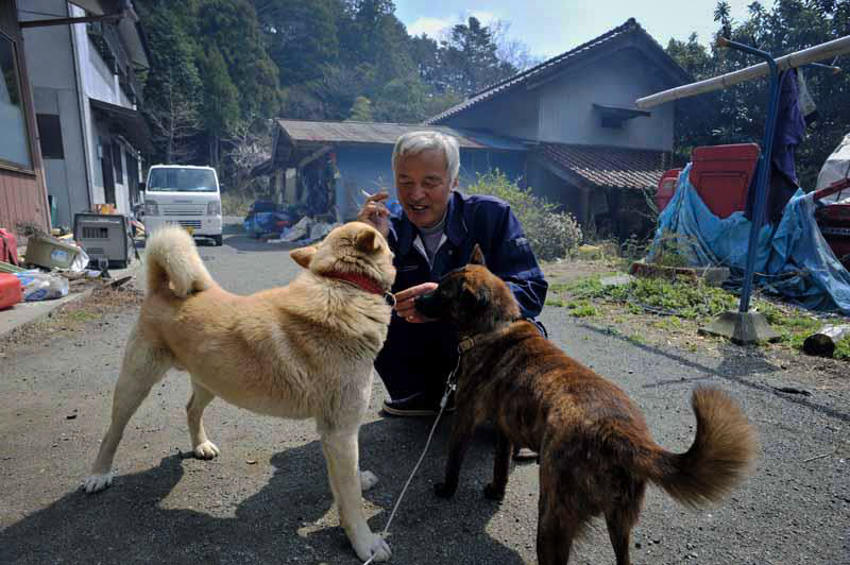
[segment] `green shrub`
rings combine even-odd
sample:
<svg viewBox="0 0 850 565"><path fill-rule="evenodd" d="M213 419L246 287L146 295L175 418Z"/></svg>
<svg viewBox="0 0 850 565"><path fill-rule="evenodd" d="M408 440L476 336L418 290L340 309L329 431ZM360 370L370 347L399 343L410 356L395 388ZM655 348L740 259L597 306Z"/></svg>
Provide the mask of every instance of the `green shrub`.
<svg viewBox="0 0 850 565"><path fill-rule="evenodd" d="M534 195L531 188L523 189L510 180L501 172L497 170L477 177L476 182L465 187L465 192L472 194L485 194L494 196L507 202L522 225L534 253L541 260L550 260L567 257L575 252L582 239L581 228L571 214L557 211L557 206L541 197Z"/></svg>
<svg viewBox="0 0 850 565"><path fill-rule="evenodd" d="M222 214L229 216L247 216L249 209L255 199L255 195L243 192L225 192L221 194L222 208Z"/></svg>

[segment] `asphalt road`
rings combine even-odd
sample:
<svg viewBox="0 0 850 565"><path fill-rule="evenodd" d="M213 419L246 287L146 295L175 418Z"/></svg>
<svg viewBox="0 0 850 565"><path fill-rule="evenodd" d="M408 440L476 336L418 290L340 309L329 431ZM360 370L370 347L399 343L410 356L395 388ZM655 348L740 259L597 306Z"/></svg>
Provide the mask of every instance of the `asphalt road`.
<svg viewBox="0 0 850 565"><path fill-rule="evenodd" d="M60 333L6 350L0 368L0 563L358 563L338 524L313 423L263 418L215 400L205 414L207 431L223 452L214 462L192 459L184 408L189 395L187 375L173 371L154 390L129 425L117 455L115 485L103 493L88 497L78 491L108 422L112 389L125 340L136 315L135 306L88 323L73 334ZM850 405L847 394L814 390L811 397L777 392L774 387L795 385L785 373L756 356L743 356L733 347L723 359L646 347L566 317L561 309L547 309L542 317L557 345L622 386L643 409L657 442L671 450L684 450L691 442L695 424L689 405L690 390L698 384L720 385L737 397L760 432L762 451L753 476L724 503L697 512L680 507L658 489L650 488L640 523L633 532L632 561L643 564L850 564ZM432 496L432 485L441 479L448 425L443 425L396 518L390 538L395 563L460 564L505 564L535 562L537 467L533 463L515 467L501 506L481 496L491 470L492 436L483 430L469 455L455 500L445 501ZM377 473L381 482L365 496L372 529L380 530L426 439L429 421L384 419L377 412L386 392L377 382L368 419L360 433L362 466ZM298 269L281 247L230 235L223 247L202 246L201 253L212 273L224 287L242 294L286 283ZM614 563L604 523L598 522L574 550L572 563Z"/></svg>

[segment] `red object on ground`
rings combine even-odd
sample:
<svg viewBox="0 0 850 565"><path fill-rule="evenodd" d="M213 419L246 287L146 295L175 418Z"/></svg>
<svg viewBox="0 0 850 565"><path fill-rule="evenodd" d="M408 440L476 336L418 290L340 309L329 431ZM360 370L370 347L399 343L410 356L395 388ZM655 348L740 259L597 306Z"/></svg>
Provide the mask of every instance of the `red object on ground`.
<svg viewBox="0 0 850 565"><path fill-rule="evenodd" d="M682 169L678 168L666 171L659 180L656 196L656 204L659 212L663 211L675 193L679 175Z"/></svg>
<svg viewBox="0 0 850 565"><path fill-rule="evenodd" d="M22 301L22 290L20 280L15 275L4 273L0 273L0 310L8 308Z"/></svg>
<svg viewBox="0 0 850 565"><path fill-rule="evenodd" d="M0 227L0 261L6 262L16 266L19 265L16 239L13 233Z"/></svg>
<svg viewBox="0 0 850 565"><path fill-rule="evenodd" d="M690 180L703 201L714 214L721 218L726 218L734 212L746 210L747 192L756 170L760 149L757 143L724 145L696 147L692 153L692 167L690 173Z"/></svg>
<svg viewBox="0 0 850 565"><path fill-rule="evenodd" d="M850 204L831 204L815 210L815 217L821 232L835 255L846 268L850 269ZM816 200L839 191L850 190L850 179L844 179L816 192L813 197Z"/></svg>

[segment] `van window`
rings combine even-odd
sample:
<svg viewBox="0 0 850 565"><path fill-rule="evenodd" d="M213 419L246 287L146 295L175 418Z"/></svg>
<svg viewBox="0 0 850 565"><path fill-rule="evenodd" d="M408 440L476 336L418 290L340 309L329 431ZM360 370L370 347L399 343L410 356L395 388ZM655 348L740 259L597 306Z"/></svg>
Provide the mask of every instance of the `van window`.
<svg viewBox="0 0 850 565"><path fill-rule="evenodd" d="M190 192L217 192L217 187L214 172L210 170L200 169L156 168L150 171L148 184L146 190L150 192L165 191Z"/></svg>

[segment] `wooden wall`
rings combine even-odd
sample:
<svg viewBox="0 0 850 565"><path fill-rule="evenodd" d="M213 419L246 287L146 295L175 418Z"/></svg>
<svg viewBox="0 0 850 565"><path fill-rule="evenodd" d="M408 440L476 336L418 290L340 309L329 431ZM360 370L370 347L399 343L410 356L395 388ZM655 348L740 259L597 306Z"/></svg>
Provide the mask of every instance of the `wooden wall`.
<svg viewBox="0 0 850 565"><path fill-rule="evenodd" d="M19 223L32 223L48 231L50 227L49 212L47 204L47 196L41 163L41 156L37 141L37 130L34 117L32 98L23 51L22 36L18 24L15 0L0 0L0 33L14 41L21 82L22 97L24 104L30 143L30 150L33 166L32 170L17 170L0 163L0 226L13 231Z"/></svg>

